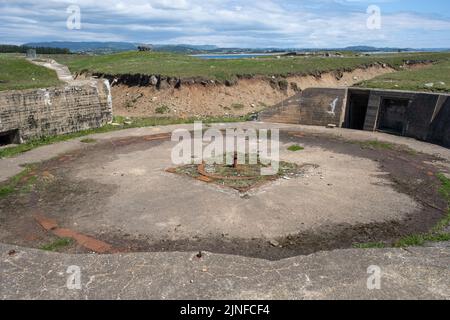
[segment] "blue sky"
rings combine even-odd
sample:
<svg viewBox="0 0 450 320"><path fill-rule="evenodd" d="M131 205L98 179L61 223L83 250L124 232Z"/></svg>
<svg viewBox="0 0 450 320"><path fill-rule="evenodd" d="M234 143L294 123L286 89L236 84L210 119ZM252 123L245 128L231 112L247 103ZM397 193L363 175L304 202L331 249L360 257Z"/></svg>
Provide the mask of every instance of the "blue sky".
<svg viewBox="0 0 450 320"><path fill-rule="evenodd" d="M450 48L450 0L384 0L378 1L356 0L260 0L255 1L233 0L97 0L60 0L40 1L20 0L12 1L0 0L0 43L18 44L34 41L120 41L150 43L181 44L212 44L224 47L343 47L353 45L361 45L420 48ZM79 6L81 14L81 30L68 30L66 22L69 15L66 10L71 5ZM371 5L377 5L381 11L381 24L379 29L367 28L368 15L367 8Z"/></svg>

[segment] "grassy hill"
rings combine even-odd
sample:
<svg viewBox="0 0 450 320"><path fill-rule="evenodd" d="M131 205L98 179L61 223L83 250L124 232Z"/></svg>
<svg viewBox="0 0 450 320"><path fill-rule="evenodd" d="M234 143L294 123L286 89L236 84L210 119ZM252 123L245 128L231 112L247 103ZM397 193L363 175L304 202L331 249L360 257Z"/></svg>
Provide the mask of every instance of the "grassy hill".
<svg viewBox="0 0 450 320"><path fill-rule="evenodd" d="M17 55L7 54L0 54L0 91L7 90L15 90L35 88L42 88L56 86L60 85L61 83L58 79L56 74L54 71L32 64L24 59L24 58Z"/></svg>
<svg viewBox="0 0 450 320"><path fill-rule="evenodd" d="M450 60L445 60L422 69L400 71L396 73L380 76L368 81L360 83L359 86L372 88L395 89L402 90L421 91L444 92L450 93Z"/></svg>
<svg viewBox="0 0 450 320"><path fill-rule="evenodd" d="M255 59L223 60L204 60L186 55L154 52L125 52L116 54L97 56L65 55L58 55L54 57L58 62L68 65L71 71L79 73L84 72L108 74L112 75L125 74L158 74L166 76L182 78L199 77L215 80L222 80L231 79L238 75L261 75L266 76L277 75L281 76L307 74L337 70L352 69L375 62L385 63L396 68L403 64L404 60L429 60L442 61L450 59L450 53L413 53L391 54L368 56L322 57L267 57Z"/></svg>

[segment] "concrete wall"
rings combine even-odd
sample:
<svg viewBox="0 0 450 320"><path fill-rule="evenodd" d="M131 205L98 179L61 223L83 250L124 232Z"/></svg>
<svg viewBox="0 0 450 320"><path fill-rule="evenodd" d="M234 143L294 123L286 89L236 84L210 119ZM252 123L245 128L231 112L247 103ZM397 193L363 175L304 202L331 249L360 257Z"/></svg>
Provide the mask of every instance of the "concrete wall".
<svg viewBox="0 0 450 320"><path fill-rule="evenodd" d="M392 114L392 121L401 123L401 132L397 132L397 134L450 147L450 95L442 94L410 92L406 91L386 90L351 88L346 89L326 88L310 88L275 106L260 113L259 117L260 121L325 126L329 124L350 128L348 124L351 94L368 96L368 104L361 107L368 109L364 121L364 130L373 131L382 129L380 123L383 116L382 107L386 100L393 100L404 101L398 105L404 104L404 112L400 114Z"/></svg>
<svg viewBox="0 0 450 320"><path fill-rule="evenodd" d="M436 94L383 90L370 90L370 94L364 130L371 131L378 130L380 127L380 117L381 107L384 99L390 99L405 100L409 102L404 116L402 120L403 124L403 130L402 135L426 141L429 135L431 121L440 95ZM348 89L352 92L357 92L359 89Z"/></svg>
<svg viewBox="0 0 450 320"><path fill-rule="evenodd" d="M315 125L324 125L333 124L340 126L342 119L346 97L346 89L334 88L309 88L287 100L271 108L260 113L259 118L261 121L298 124Z"/></svg>
<svg viewBox="0 0 450 320"><path fill-rule="evenodd" d="M6 91L0 92L0 134L5 132L16 131L18 134L16 142L22 142L34 138L52 135L69 133L92 128L98 128L112 121L112 101L109 81L90 81L78 86L71 86L41 89L34 89L18 91Z"/></svg>
<svg viewBox="0 0 450 320"><path fill-rule="evenodd" d="M431 122L430 127L428 134L427 141L428 141L448 147L450 147L450 96L441 96L437 104L436 109Z"/></svg>

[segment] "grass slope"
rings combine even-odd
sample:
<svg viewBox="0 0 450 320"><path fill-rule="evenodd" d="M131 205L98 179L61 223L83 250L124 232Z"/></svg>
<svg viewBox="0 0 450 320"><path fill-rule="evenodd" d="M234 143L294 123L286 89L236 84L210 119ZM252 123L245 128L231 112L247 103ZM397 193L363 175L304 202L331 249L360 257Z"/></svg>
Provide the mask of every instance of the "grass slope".
<svg viewBox="0 0 450 320"><path fill-rule="evenodd" d="M395 73L383 75L367 81L361 82L358 86L371 88L392 89L418 91L446 92L450 92L450 59L448 59L421 69L411 70L406 70ZM425 85L427 84L432 84L434 85L431 87Z"/></svg>
<svg viewBox="0 0 450 320"><path fill-rule="evenodd" d="M7 90L17 90L35 88L42 88L56 86L60 85L61 83L58 79L56 73L53 71L30 63L20 56L7 54L0 54L0 91Z"/></svg>
<svg viewBox="0 0 450 320"><path fill-rule="evenodd" d="M68 66L72 72L80 73L86 71L92 73L115 74L159 74L165 76L182 78L199 77L220 80L232 79L238 75L261 75L266 76L277 75L282 76L323 72L335 70L353 69L357 67L375 62L385 63L393 67L398 67L403 64L404 60L432 60L441 61L450 58L450 53L426 53L390 54L359 57L355 56L335 57L283 57L279 59L275 57L267 57L255 59L220 60L204 60L186 55L152 52L124 52L116 54L97 56L65 55L57 55L53 57L59 62Z"/></svg>

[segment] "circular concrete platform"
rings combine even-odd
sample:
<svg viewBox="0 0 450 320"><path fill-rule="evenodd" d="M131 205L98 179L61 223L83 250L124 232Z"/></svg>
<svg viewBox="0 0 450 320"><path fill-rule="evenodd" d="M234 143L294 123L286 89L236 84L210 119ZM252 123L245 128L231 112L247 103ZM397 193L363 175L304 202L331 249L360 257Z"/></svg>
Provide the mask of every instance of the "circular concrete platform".
<svg viewBox="0 0 450 320"><path fill-rule="evenodd" d="M438 191L439 183L436 174L446 168L440 167L440 158L391 143L358 142L331 134L288 129L280 133L280 159L284 161L301 165L306 163L316 165L295 178L281 178L253 189L244 194L233 189L166 172L172 166L171 153L174 144L166 135L137 135L133 137L106 137L93 144L75 148L64 154L33 167L38 183L31 191L12 195L0 200L0 209L3 213L1 242L37 247L51 240L52 235L36 222L36 212L44 216L59 226L110 244L117 251L207 251L273 259L277 259L324 250L350 247L358 243L383 241L389 243L408 234L427 231L442 217L446 204ZM61 250L68 252L86 252L83 248L76 245ZM289 151L288 147L294 144L300 145L305 149L295 152Z"/></svg>

